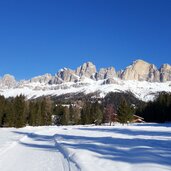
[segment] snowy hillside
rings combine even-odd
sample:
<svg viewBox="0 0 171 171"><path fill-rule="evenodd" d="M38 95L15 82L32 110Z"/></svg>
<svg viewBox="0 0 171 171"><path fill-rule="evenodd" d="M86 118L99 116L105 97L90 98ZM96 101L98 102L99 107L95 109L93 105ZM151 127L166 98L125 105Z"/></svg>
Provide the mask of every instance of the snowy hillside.
<svg viewBox="0 0 171 171"><path fill-rule="evenodd" d="M0 128L0 171L31 171L40 171L44 170L55 171L57 170L62 171L95 171L93 170L102 171L135 171L139 170L154 171L169 171L171 168L171 124L137 124L139 125L120 126L122 125L108 126L64 126L56 127L58 126L34 127L27 127L18 129L12 128Z"/></svg>
<svg viewBox="0 0 171 171"><path fill-rule="evenodd" d="M85 63L81 66L74 70L68 68L60 69L53 77L51 74L47 74L40 76L35 77L30 79L31 80L16 81L14 77L8 74L4 75L4 77L0 79L0 94L6 97L13 97L21 94L25 95L28 99L32 98L36 98L42 96L56 96L75 93L85 93L83 94L96 93L100 97L104 97L107 93L112 92L124 92L128 91L132 92L135 96L141 100L146 101L153 100L156 94L163 91L171 92L171 66L167 64L162 65L161 69L157 69L154 65L141 60L133 61L133 64L126 68L125 70L116 72L114 67L102 68L98 71L96 70L96 66L90 62Z"/></svg>
<svg viewBox="0 0 171 171"><path fill-rule="evenodd" d="M129 91L133 93L136 97L144 101L148 101L153 99L155 96L155 94L162 91L171 92L171 82L159 83L152 83L145 81L131 81L125 80L115 79L115 83L111 84L103 84L104 80L96 81L87 78L87 79L78 83L63 83L58 85L52 84L54 85L50 85L43 83L27 83L20 86L14 88L0 89L0 94L6 96L4 97L9 97L13 96L14 97L21 94L25 95L28 99L32 98L36 98L42 96L58 96L63 94L72 93L83 93L87 94L89 93L98 92L98 93L100 97L104 97L108 92L116 92Z"/></svg>

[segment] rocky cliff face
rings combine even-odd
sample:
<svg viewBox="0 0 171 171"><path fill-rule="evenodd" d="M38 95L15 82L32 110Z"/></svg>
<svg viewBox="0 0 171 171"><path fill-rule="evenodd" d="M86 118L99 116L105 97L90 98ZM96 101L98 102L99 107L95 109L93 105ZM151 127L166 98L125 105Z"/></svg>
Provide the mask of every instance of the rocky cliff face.
<svg viewBox="0 0 171 171"><path fill-rule="evenodd" d="M142 60L138 60L133 63L133 64L129 66L123 71L121 75L121 79L127 80L131 80L146 81L152 81L150 82L156 81L160 81L160 74L158 70L155 65L148 63Z"/></svg>
<svg viewBox="0 0 171 171"><path fill-rule="evenodd" d="M116 71L115 71L114 67L110 67L108 68L101 68L97 74L96 75L96 80L100 80L112 78L117 77Z"/></svg>
<svg viewBox="0 0 171 171"><path fill-rule="evenodd" d="M72 70L68 68L65 68L61 70L57 73L57 77L58 77L64 81L65 82L74 82L78 81L79 78L76 74L75 76L75 71Z"/></svg>
<svg viewBox="0 0 171 171"><path fill-rule="evenodd" d="M171 66L168 64L163 64L160 69L160 78L161 82L170 81L171 81Z"/></svg>
<svg viewBox="0 0 171 171"><path fill-rule="evenodd" d="M71 82L75 83L80 84L87 78L96 81L103 80L102 84L118 84L117 80L119 79L128 80L147 81L152 82L162 82L171 81L171 66L168 64L163 64L159 70L155 65L149 63L142 60L136 60L133 64L129 66L124 70L123 70L116 72L114 67L102 68L98 70L97 72L96 67L93 63L89 62L85 63L81 66L76 69L77 70L72 70L68 68L64 68L60 70L53 77L51 74L47 74L40 76L35 77L29 80L26 80L17 82L14 77L8 74L4 75L4 77L0 79L0 88L11 88L17 86L24 87L24 86L29 84L30 83L42 83L46 85L68 83L66 82Z"/></svg>
<svg viewBox="0 0 171 171"><path fill-rule="evenodd" d="M88 63L85 63L81 66L76 69L75 74L81 77L82 76L84 76L88 78L93 78L95 73L98 72L96 70L96 66L92 63L90 62L86 62Z"/></svg>

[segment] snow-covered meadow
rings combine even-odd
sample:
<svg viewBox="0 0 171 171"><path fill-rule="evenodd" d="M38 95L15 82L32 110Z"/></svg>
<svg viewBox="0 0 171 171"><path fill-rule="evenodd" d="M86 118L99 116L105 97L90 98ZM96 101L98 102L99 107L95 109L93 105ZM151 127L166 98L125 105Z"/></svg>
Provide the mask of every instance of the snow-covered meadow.
<svg viewBox="0 0 171 171"><path fill-rule="evenodd" d="M124 126L120 125L110 126L65 126L27 127L19 129L11 128L0 128L0 171L31 171L51 171L55 170L60 171L74 171L78 170L87 171L92 171L96 170L101 171L129 171L127 170L135 171L139 170L154 171L171 170L171 124L142 124L126 125Z"/></svg>

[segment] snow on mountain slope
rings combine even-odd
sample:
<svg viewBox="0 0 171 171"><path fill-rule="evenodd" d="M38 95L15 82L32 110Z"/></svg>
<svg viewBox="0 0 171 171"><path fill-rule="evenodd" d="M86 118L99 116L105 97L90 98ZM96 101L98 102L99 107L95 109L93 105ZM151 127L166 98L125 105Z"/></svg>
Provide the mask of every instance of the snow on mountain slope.
<svg viewBox="0 0 171 171"><path fill-rule="evenodd" d="M25 95L28 99L32 98L36 98L42 96L55 96L64 95L70 93L82 93L86 94L98 92L100 97L104 97L107 93L112 92L124 92L129 91L133 93L136 97L144 101L154 100L155 95L162 91L171 92L171 66L168 64L164 64L159 70L154 65L149 63L142 60L138 60L133 62L134 63L125 69L126 70L116 72L114 67L102 68L98 71L96 70L96 66L90 62L85 63L81 66L74 70L66 68L59 70L53 77L51 74L47 74L40 76L35 77L28 80L20 81L16 81L14 77L8 74L4 75L4 76L0 81L0 95L4 95L6 97L14 97L21 94Z"/></svg>
<svg viewBox="0 0 171 171"><path fill-rule="evenodd" d="M25 95L28 99L32 98L36 98L42 96L56 96L63 95L69 93L83 93L87 94L99 91L101 97L104 97L107 93L112 92L122 92L129 91L133 93L136 97L144 101L154 100L152 99L154 98L156 93L164 91L169 92L171 92L171 82L160 83L154 82L126 80L122 80L115 78L115 83L113 84L103 84L104 80L95 81L91 79L87 78L86 78L82 81L77 83L69 82L56 85L56 84L51 85L43 83L27 83L22 85L22 87L20 86L13 88L4 89L0 89L0 94L5 96L6 97L14 97L21 94Z"/></svg>

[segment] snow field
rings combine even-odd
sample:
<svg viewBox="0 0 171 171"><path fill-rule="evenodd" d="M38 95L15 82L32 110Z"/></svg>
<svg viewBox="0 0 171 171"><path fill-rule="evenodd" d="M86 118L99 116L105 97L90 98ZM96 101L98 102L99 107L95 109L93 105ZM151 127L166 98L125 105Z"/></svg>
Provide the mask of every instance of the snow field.
<svg viewBox="0 0 171 171"><path fill-rule="evenodd" d="M171 124L136 124L123 126L118 124L114 126L55 126L33 127L26 127L21 129L9 128L0 128L0 171L19 171L28 170L38 171L47 170L51 171L55 170L60 171L79 171L77 170L86 171L92 171L96 170L101 171L135 171L139 170L154 171L167 171L171 170Z"/></svg>

